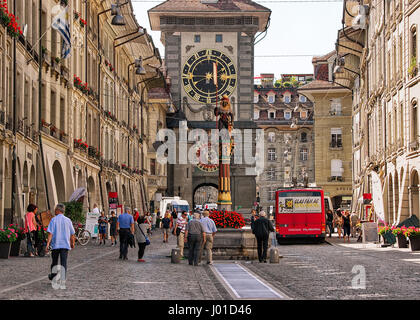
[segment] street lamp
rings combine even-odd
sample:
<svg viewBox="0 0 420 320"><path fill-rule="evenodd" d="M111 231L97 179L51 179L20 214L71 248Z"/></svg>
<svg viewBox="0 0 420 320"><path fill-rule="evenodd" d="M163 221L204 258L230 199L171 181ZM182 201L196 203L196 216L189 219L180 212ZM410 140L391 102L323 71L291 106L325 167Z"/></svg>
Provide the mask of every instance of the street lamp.
<svg viewBox="0 0 420 320"><path fill-rule="evenodd" d="M111 5L111 16L113 16L113 18L111 22L112 25L120 26L124 26L125 24L125 20L121 13L121 6L123 6L119 4L119 0L117 0L117 3Z"/></svg>

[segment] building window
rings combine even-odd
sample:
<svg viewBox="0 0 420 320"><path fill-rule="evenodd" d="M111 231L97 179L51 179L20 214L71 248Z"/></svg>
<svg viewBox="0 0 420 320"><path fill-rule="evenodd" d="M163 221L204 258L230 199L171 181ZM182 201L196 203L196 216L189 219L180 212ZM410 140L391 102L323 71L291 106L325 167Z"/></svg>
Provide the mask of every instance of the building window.
<svg viewBox="0 0 420 320"><path fill-rule="evenodd" d="M300 160L302 161L306 161L308 158L308 149L306 148L301 148L300 151Z"/></svg>
<svg viewBox="0 0 420 320"><path fill-rule="evenodd" d="M268 102L270 103L274 103L275 99L275 96L273 95L269 95L268 98Z"/></svg>
<svg viewBox="0 0 420 320"><path fill-rule="evenodd" d="M306 132L302 132L301 135L300 139L302 143L303 142L307 142L307 133Z"/></svg>
<svg viewBox="0 0 420 320"><path fill-rule="evenodd" d="M201 41L201 36L199 35L194 35L194 42L196 43L200 43Z"/></svg>
<svg viewBox="0 0 420 320"><path fill-rule="evenodd" d="M284 117L286 120L290 120L291 118L291 111L286 111L285 110Z"/></svg>
<svg viewBox="0 0 420 320"><path fill-rule="evenodd" d="M271 169L267 170L267 180L272 181L274 181L276 177L275 170L275 168L269 168Z"/></svg>
<svg viewBox="0 0 420 320"><path fill-rule="evenodd" d="M215 38L216 42L217 43L222 43L223 41L223 35L221 34L216 34L216 40Z"/></svg>
<svg viewBox="0 0 420 320"><path fill-rule="evenodd" d="M284 103L290 103L291 101L291 96L289 95L285 95L284 98Z"/></svg>
<svg viewBox="0 0 420 320"><path fill-rule="evenodd" d="M269 119L275 119L275 112L269 112Z"/></svg>
<svg viewBox="0 0 420 320"><path fill-rule="evenodd" d="M299 97L299 101L303 103L307 101L307 98L305 96L301 95Z"/></svg>
<svg viewBox="0 0 420 320"><path fill-rule="evenodd" d="M300 114L300 118L302 119L306 119L307 117L307 111L301 111Z"/></svg>
<svg viewBox="0 0 420 320"><path fill-rule="evenodd" d="M156 161L155 159L151 159L150 162L150 174L152 175L156 175Z"/></svg>
<svg viewBox="0 0 420 320"><path fill-rule="evenodd" d="M344 170L343 171L342 164L342 160L338 159L335 159L331 160L331 176L333 179L333 180L338 177L341 178ZM342 179L338 179L336 180L340 180Z"/></svg>
<svg viewBox="0 0 420 320"><path fill-rule="evenodd" d="M260 114L259 110L255 110L254 113L254 119L259 119L259 112Z"/></svg>
<svg viewBox="0 0 420 320"><path fill-rule="evenodd" d="M276 188L274 187L268 187L267 191L267 195L268 201L274 201L275 199Z"/></svg>
<svg viewBox="0 0 420 320"><path fill-rule="evenodd" d="M269 132L268 135L268 142L273 143L275 142L275 133L273 132Z"/></svg>
<svg viewBox="0 0 420 320"><path fill-rule="evenodd" d="M330 111L330 115L341 115L341 99L339 98L335 99L331 99Z"/></svg>
<svg viewBox="0 0 420 320"><path fill-rule="evenodd" d="M417 142L418 138L418 116L417 112L418 112L417 104L415 101L412 105L412 140L413 142Z"/></svg>
<svg viewBox="0 0 420 320"><path fill-rule="evenodd" d="M268 148L268 161L275 161L276 159L276 149L274 148Z"/></svg>
<svg viewBox="0 0 420 320"><path fill-rule="evenodd" d="M334 148L338 148L342 147L342 129L340 128L331 128L331 138L330 147Z"/></svg>

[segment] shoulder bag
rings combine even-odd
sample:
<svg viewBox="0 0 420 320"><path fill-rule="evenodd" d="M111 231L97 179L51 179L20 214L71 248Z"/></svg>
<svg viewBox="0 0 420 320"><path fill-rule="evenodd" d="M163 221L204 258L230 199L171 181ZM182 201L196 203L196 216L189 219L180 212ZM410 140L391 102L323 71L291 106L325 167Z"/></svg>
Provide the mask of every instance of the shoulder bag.
<svg viewBox="0 0 420 320"><path fill-rule="evenodd" d="M146 242L146 245L150 245L150 241L148 237L146 236L142 230L142 229L139 225L139 228L141 232L145 238Z"/></svg>

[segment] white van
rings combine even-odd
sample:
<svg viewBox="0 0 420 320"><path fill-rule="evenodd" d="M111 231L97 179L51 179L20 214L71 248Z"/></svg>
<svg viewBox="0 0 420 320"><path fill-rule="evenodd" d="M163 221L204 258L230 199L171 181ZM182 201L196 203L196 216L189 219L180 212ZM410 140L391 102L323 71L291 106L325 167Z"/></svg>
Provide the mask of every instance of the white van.
<svg viewBox="0 0 420 320"><path fill-rule="evenodd" d="M160 216L162 219L167 209L171 212L175 207L177 210L177 212L181 212L185 210L185 211L189 212L189 205L187 201L186 200L182 200L179 196L174 196L176 197L162 197L159 208L160 208Z"/></svg>

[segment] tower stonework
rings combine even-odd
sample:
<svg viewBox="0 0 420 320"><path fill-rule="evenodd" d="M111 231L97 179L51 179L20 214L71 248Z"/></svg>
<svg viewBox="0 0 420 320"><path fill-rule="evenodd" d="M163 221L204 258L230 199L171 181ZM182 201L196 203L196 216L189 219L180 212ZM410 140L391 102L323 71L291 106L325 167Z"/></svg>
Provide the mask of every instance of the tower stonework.
<svg viewBox="0 0 420 320"><path fill-rule="evenodd" d="M253 113L254 40L257 33L266 31L271 11L263 6L248 0L190 0L186 1L169 0L149 10L149 16L151 29L161 31L161 40L165 47L165 65L171 81L170 89L176 112L167 116L167 127L177 130L180 121L186 120L189 129L200 128L207 130L216 129L216 120L213 110L224 94L230 98L234 120L234 129L257 129L252 120ZM179 195L192 205L195 191L201 186L208 185L213 186L218 184L218 171L212 166L176 164L168 166L168 195ZM250 209L255 201L255 175L245 175L246 164L232 164L231 171L232 209ZM253 148L253 143L242 146L241 153L246 148ZM215 67L217 71L217 82L215 78ZM194 144L190 142L189 147Z"/></svg>

